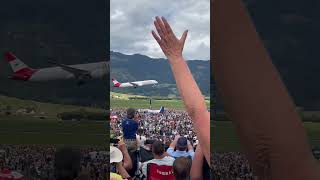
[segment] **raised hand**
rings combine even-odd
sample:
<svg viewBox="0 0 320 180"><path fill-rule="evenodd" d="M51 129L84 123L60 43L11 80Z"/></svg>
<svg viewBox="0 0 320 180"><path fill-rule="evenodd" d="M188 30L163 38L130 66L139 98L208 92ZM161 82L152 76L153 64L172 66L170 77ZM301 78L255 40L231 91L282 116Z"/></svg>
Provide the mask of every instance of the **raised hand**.
<svg viewBox="0 0 320 180"><path fill-rule="evenodd" d="M180 60L182 57L182 53L188 32L187 30L183 33L182 37L179 39L176 37L166 19L163 16L161 19L157 16L155 22L154 20L154 24L159 35L160 36L157 35L155 31L152 30L152 34L156 41L157 41L163 52L165 54L169 61L171 63L175 61Z"/></svg>

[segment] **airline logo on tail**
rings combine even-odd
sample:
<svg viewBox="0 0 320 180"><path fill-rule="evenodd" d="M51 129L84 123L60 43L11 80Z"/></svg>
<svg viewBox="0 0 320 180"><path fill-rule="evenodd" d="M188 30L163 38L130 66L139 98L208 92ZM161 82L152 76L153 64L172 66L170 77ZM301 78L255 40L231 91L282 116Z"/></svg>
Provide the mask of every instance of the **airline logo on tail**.
<svg viewBox="0 0 320 180"><path fill-rule="evenodd" d="M26 65L11 52L6 52L4 55L6 60L10 65L14 73L12 77L11 75L9 78L17 80L22 80L26 81L37 71L31 68L30 68Z"/></svg>
<svg viewBox="0 0 320 180"><path fill-rule="evenodd" d="M116 80L117 79L112 78L112 81L114 85L114 87L120 87L121 83Z"/></svg>

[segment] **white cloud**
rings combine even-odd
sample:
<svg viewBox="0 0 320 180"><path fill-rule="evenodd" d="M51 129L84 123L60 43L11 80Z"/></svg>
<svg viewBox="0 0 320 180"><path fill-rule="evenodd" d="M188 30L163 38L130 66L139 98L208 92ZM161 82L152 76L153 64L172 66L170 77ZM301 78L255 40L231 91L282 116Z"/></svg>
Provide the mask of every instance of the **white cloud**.
<svg viewBox="0 0 320 180"><path fill-rule="evenodd" d="M154 29L153 21L155 16L164 16L169 22L177 36L180 37L184 30L188 29L189 31L188 37L185 45L184 52L186 59L198 59L209 60L210 56L210 0L162 0L157 1L145 0L135 0L131 1L125 0L111 0L111 22L110 26L111 30L111 50L127 54L133 54L138 53L153 57L165 57L160 48L150 33L152 29Z"/></svg>

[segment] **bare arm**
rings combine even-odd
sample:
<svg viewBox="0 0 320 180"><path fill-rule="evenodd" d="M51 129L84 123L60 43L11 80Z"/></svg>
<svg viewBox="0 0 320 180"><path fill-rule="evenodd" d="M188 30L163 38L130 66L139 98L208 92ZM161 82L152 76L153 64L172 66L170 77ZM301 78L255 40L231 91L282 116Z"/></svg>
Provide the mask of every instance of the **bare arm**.
<svg viewBox="0 0 320 180"><path fill-rule="evenodd" d="M132 169L132 161L127 149L124 142L123 141L119 141L119 148L121 151L123 155L123 167L128 171Z"/></svg>
<svg viewBox="0 0 320 180"><path fill-rule="evenodd" d="M203 148L203 151L207 161L210 162L210 115L207 109L204 98L193 77L182 55L184 45L187 35L187 31L184 32L181 39L177 39L172 31L170 26L164 18L160 19L161 18L156 17L155 25L157 30L160 37L153 31L152 32L155 39L156 39L162 50L168 59L171 66L172 71L175 78L178 89L185 105L187 111L192 120L199 142Z"/></svg>
<svg viewBox="0 0 320 180"><path fill-rule="evenodd" d="M170 143L169 148L173 148L173 150L176 146L178 140L180 136L181 135L176 135L174 140Z"/></svg>
<svg viewBox="0 0 320 180"><path fill-rule="evenodd" d="M203 178L202 170L203 166L203 159L204 157L201 151L200 145L198 145L196 149L195 155L193 161L192 160L192 165L190 175L192 180L202 180Z"/></svg>
<svg viewBox="0 0 320 180"><path fill-rule="evenodd" d="M191 144L189 140L187 141L188 151L193 151L194 150L192 145Z"/></svg>
<svg viewBox="0 0 320 180"><path fill-rule="evenodd" d="M125 179L130 177L130 176L127 171L122 165L121 162L117 164L117 168L119 173L122 177L123 178Z"/></svg>
<svg viewBox="0 0 320 180"><path fill-rule="evenodd" d="M259 37L241 1L242 0L215 0L213 3L212 14L213 45L214 65L214 70L217 86L222 97L227 111L235 125L241 142L244 147L250 163L257 175L263 178L271 177L271 179L317 179L315 163L306 140L306 135L299 117L295 110L295 106L280 78L277 71L273 65L270 58Z"/></svg>

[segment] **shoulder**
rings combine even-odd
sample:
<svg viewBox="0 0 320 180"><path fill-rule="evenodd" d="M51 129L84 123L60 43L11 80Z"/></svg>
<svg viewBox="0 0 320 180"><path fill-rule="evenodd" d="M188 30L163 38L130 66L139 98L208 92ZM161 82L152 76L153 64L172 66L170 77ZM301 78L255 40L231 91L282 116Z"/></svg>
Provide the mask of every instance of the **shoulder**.
<svg viewBox="0 0 320 180"><path fill-rule="evenodd" d="M175 158L174 158L170 156L166 156L164 159L168 161L175 161Z"/></svg>

